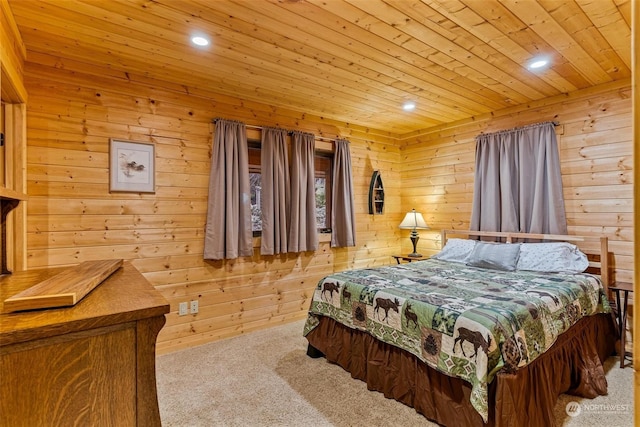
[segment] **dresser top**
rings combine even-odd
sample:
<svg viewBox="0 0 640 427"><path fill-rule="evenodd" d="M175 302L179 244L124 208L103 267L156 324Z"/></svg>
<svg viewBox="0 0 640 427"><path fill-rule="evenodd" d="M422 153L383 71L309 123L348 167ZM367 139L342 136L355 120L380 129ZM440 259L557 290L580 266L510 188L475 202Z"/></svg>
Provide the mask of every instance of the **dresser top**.
<svg viewBox="0 0 640 427"><path fill-rule="evenodd" d="M9 313L2 313L4 300L30 287L63 271L63 268L32 270L14 273L0 278L0 347L17 343L100 327L109 326L163 315L169 312L169 305L165 298L151 285L137 269L126 261L121 269L117 270L74 306Z"/></svg>

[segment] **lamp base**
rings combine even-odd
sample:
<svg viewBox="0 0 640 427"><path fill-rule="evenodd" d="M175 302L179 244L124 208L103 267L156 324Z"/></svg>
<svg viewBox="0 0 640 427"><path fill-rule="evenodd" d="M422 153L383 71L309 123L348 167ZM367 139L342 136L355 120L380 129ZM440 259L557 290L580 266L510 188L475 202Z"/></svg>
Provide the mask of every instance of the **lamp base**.
<svg viewBox="0 0 640 427"><path fill-rule="evenodd" d="M418 253L417 253L416 249L419 238L417 231L413 229L410 236L410 239L412 243L413 247L413 252L407 256L411 257L422 257L422 255Z"/></svg>

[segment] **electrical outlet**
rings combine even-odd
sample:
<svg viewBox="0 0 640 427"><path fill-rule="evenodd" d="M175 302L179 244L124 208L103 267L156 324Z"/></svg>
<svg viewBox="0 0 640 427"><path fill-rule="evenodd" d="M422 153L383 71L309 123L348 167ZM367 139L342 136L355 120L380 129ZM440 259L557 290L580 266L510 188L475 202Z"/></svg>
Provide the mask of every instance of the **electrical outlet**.
<svg viewBox="0 0 640 427"><path fill-rule="evenodd" d="M198 313L199 305L198 300L192 300L190 303L190 310L191 314L196 314Z"/></svg>
<svg viewBox="0 0 640 427"><path fill-rule="evenodd" d="M188 314L188 303L186 302L180 302L179 305L179 313L178 311L179 316L183 316Z"/></svg>

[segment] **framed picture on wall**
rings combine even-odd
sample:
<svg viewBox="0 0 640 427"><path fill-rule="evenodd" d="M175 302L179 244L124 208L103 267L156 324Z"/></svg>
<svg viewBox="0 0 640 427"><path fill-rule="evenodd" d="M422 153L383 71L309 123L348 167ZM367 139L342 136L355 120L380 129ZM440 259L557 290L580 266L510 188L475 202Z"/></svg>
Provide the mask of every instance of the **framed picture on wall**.
<svg viewBox="0 0 640 427"><path fill-rule="evenodd" d="M110 192L132 192L155 193L155 148L154 144L148 143L141 143L114 139L110 139Z"/></svg>

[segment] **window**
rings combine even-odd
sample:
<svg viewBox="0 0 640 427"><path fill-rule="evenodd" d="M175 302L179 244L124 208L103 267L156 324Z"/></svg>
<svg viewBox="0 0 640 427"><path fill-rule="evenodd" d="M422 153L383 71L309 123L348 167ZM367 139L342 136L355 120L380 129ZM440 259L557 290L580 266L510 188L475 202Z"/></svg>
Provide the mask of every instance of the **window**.
<svg viewBox="0 0 640 427"><path fill-rule="evenodd" d="M331 199L332 173L333 153L320 153L316 152L315 159L315 187L316 209L316 219L318 231L326 233L331 231L330 227L331 219ZM261 221L261 163L260 141L249 141L249 167L252 222L253 237L261 235L262 226Z"/></svg>
<svg viewBox="0 0 640 427"><path fill-rule="evenodd" d="M261 215L261 167L260 169L261 160L260 143L255 141L248 141L249 159L250 196L251 200L251 211L253 236L260 236L262 228Z"/></svg>
<svg viewBox="0 0 640 427"><path fill-rule="evenodd" d="M319 232L330 232L331 222L331 199L332 177L332 172L333 154L322 154L316 153L315 158L315 187L316 209L316 221Z"/></svg>

